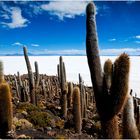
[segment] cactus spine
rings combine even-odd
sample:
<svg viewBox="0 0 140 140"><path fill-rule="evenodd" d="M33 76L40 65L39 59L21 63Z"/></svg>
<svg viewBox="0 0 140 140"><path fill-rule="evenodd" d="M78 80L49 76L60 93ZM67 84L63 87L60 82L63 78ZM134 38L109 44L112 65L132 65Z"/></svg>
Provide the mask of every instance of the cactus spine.
<svg viewBox="0 0 140 140"><path fill-rule="evenodd" d="M35 97L35 88L34 90L35 86L34 81L34 77L31 66L28 56L27 49L26 47L23 47L24 55L25 59L28 72L29 84L30 93L31 103L35 105L36 104Z"/></svg>
<svg viewBox="0 0 140 140"><path fill-rule="evenodd" d="M12 101L11 97L10 88L8 84L4 81L3 66L2 62L0 62L0 80L1 78L0 83L0 137L2 138L6 138L6 137L8 133L8 131L11 131L12 127Z"/></svg>
<svg viewBox="0 0 140 140"><path fill-rule="evenodd" d="M81 122L82 124L81 113L81 105L80 96L80 92L78 87L74 87L73 92L73 109L74 117L75 131L80 134L81 134L82 125Z"/></svg>
<svg viewBox="0 0 140 140"><path fill-rule="evenodd" d="M87 31L86 40L86 49L88 61L89 68L90 70L92 83L95 96L96 104L98 112L100 116L103 133L104 138L108 138L112 139L119 138L118 122L117 117L116 115L119 113L123 106L126 99L127 93L128 95L129 66L130 64L128 55L124 53L115 61L113 68L113 70L109 69L113 72L112 77L110 80L107 80L106 73L106 68L104 74L104 76L101 67L100 56L99 58L98 42L96 30L95 10L95 6L92 2L88 4L86 12L87 14L86 27ZM112 79L112 83L111 84L107 84L107 83ZM108 95L108 88L106 87L110 87L110 92ZM106 79L106 82L103 82L103 79ZM110 65L111 67L111 62Z"/></svg>
<svg viewBox="0 0 140 140"><path fill-rule="evenodd" d="M140 138L137 136L139 135L136 124L134 116L134 107L133 100L132 96L130 96L127 101L124 108L123 115L123 138L126 139L136 139Z"/></svg>

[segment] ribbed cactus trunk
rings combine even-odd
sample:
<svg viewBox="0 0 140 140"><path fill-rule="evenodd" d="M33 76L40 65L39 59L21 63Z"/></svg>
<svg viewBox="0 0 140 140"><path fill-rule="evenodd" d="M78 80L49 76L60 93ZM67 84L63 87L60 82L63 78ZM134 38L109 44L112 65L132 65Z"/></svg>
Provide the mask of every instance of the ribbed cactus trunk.
<svg viewBox="0 0 140 140"><path fill-rule="evenodd" d="M97 107L99 111L99 108L101 108L97 106L101 106L100 105L100 100L99 102L100 98L100 97L102 93L103 74L102 73L101 64L99 54L98 44L98 40L96 31L96 27L95 12L96 12L95 9L95 5L94 7L93 3L89 3L87 7L87 11L85 12L87 12L86 27L87 34L86 35L86 51L88 60L88 64L90 69L91 74L91 78L94 90L96 102Z"/></svg>
<svg viewBox="0 0 140 140"><path fill-rule="evenodd" d="M118 125L117 115L120 111L124 105L128 91L129 71L129 66L130 64L128 55L124 53L124 54L120 55L115 62L113 66L109 60L108 59L104 66L104 73L102 72L100 59L98 46L98 42L96 30L95 10L95 6L92 2L88 4L86 12L87 14L86 27L87 31L86 40L86 49L88 61L91 77L95 98L97 109L100 116L103 133L104 138L115 139L119 138L119 134ZM107 65L107 70L106 67L106 63Z"/></svg>
<svg viewBox="0 0 140 140"><path fill-rule="evenodd" d="M36 104L35 97L35 88L34 77L31 66L28 56L27 49L26 47L23 47L24 55L25 59L28 72L29 85L30 93L31 103L35 105Z"/></svg>

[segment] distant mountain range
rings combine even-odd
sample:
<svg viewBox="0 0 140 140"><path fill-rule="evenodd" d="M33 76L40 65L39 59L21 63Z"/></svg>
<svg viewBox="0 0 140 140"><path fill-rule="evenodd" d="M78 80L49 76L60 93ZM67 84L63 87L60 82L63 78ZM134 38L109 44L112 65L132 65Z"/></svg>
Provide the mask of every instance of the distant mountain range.
<svg viewBox="0 0 140 140"><path fill-rule="evenodd" d="M28 53L28 56L62 56L60 55L65 56L86 56L82 54L38 54ZM23 56L25 54L14 53L12 54L0 54L0 56Z"/></svg>
<svg viewBox="0 0 140 140"><path fill-rule="evenodd" d="M28 56L87 56L83 54L38 54L28 53ZM0 54L0 56L22 56L25 54L16 53L12 53L14 54ZM100 55L103 56L117 56L115 55ZM140 56L140 55L129 55L132 56Z"/></svg>

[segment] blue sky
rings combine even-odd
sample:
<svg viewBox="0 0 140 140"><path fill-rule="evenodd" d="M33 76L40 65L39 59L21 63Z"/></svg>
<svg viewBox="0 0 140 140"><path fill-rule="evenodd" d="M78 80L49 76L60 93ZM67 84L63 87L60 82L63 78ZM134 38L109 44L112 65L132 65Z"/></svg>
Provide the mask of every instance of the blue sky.
<svg viewBox="0 0 140 140"><path fill-rule="evenodd" d="M85 11L88 1L23 1L0 1L0 54L12 54L16 53L21 54L23 45L27 46L30 53L35 54L53 54L62 55L66 54L70 55L77 54L85 54L86 23L86 18ZM95 1L96 9L97 9L96 16L97 28L99 41L100 53L103 55L117 55L123 52L127 52L131 55L140 55L140 1L115 1L117 2L109 1Z"/></svg>

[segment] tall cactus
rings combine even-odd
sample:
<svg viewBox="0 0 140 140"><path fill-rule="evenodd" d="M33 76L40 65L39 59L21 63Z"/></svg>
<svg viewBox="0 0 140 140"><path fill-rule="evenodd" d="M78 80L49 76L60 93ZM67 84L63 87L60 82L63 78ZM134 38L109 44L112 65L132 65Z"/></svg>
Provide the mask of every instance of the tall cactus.
<svg viewBox="0 0 140 140"><path fill-rule="evenodd" d="M0 137L2 138L6 138L9 130L10 132L12 128L12 115L13 117L12 108L12 100L11 96L10 89L9 85L4 81L3 66L3 64L0 60Z"/></svg>
<svg viewBox="0 0 140 140"><path fill-rule="evenodd" d="M34 64L35 66L35 77L36 75L35 85L36 89L39 85L39 82L40 78L38 65L37 61L36 60Z"/></svg>
<svg viewBox="0 0 140 140"><path fill-rule="evenodd" d="M0 63L0 82L1 84L4 80L3 68L3 64L1 60Z"/></svg>
<svg viewBox="0 0 140 140"><path fill-rule="evenodd" d="M62 103L62 115L66 120L67 116L67 97L68 89L66 79L66 75L65 64L64 64L62 56L60 56L59 61L59 65L60 69L59 67L60 73L60 84L62 95L61 101Z"/></svg>
<svg viewBox="0 0 140 140"><path fill-rule="evenodd" d="M80 134L81 134L82 125L81 110L81 105L80 96L80 92L78 87L74 87L73 92L73 109L74 117L75 131Z"/></svg>
<svg viewBox="0 0 140 140"><path fill-rule="evenodd" d="M85 104L84 99L84 89L82 77L79 72L79 85L80 93L81 107L81 115L83 119L84 115L84 102Z"/></svg>
<svg viewBox="0 0 140 140"><path fill-rule="evenodd" d="M38 64L36 60L34 64L35 66L35 96L36 106L37 104L38 98L37 93L38 95L38 89L40 78Z"/></svg>
<svg viewBox="0 0 140 140"><path fill-rule="evenodd" d="M36 104L35 97L35 88L34 77L31 66L28 56L27 49L26 47L23 47L24 55L25 59L28 72L29 83L30 93L31 103L35 105Z"/></svg>
<svg viewBox="0 0 140 140"><path fill-rule="evenodd" d="M101 65L98 46L98 42L96 30L96 24L95 15L96 9L95 11L95 6L92 2L88 4L86 11L87 15L86 26L87 33L86 38L86 49L88 61L88 63L90 71L92 83L95 96L96 104L98 112L100 116L103 133L104 138L108 138L112 139L119 138L118 122L117 117L116 115L119 113L123 106L126 99L127 93L128 95L129 66L130 64L128 55L124 53L115 61L113 68L113 70L109 69L112 71L112 78L109 79L111 80L112 79L111 85L107 84L108 79L106 76L106 70L104 74L103 73L101 67ZM106 82L104 82L104 79L106 79ZM110 89L107 88L110 87Z"/></svg>
<svg viewBox="0 0 140 140"><path fill-rule="evenodd" d="M137 136L139 135L136 124L134 116L134 107L133 100L132 96L130 96L127 101L124 108L123 113L123 138L126 139L136 139L140 138Z"/></svg>

